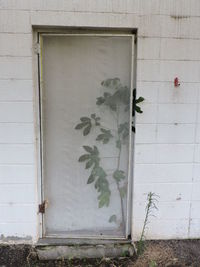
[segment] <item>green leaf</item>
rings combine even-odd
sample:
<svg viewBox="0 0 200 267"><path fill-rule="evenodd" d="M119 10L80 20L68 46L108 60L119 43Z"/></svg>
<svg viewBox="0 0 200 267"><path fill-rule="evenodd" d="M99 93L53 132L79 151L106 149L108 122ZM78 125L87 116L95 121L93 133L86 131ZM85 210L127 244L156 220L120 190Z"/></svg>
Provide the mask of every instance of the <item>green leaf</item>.
<svg viewBox="0 0 200 267"><path fill-rule="evenodd" d="M100 177L104 177L102 178L106 177L106 174L102 167L97 167L96 170L95 174L96 172L96 176Z"/></svg>
<svg viewBox="0 0 200 267"><path fill-rule="evenodd" d="M94 182L95 180L95 176L91 174L88 179L87 184L90 184Z"/></svg>
<svg viewBox="0 0 200 267"><path fill-rule="evenodd" d="M98 141L100 141L104 139L104 134L99 134L96 139Z"/></svg>
<svg viewBox="0 0 200 267"><path fill-rule="evenodd" d="M137 104L143 102L145 99L144 98L140 96L138 99L136 99L135 103Z"/></svg>
<svg viewBox="0 0 200 267"><path fill-rule="evenodd" d="M97 106L98 105L102 105L105 101L105 98L103 97L98 97L96 101Z"/></svg>
<svg viewBox="0 0 200 267"><path fill-rule="evenodd" d="M111 137L112 139L113 135L112 135L110 130L107 130L102 128L100 129L102 133L103 134L99 134L96 139L97 141L101 141L104 143L102 144L107 144L109 141Z"/></svg>
<svg viewBox="0 0 200 267"><path fill-rule="evenodd" d="M87 169L91 167L93 165L94 161L93 160L89 160L86 164L86 167L85 168Z"/></svg>
<svg viewBox="0 0 200 267"><path fill-rule="evenodd" d="M95 119L96 118L96 114L94 113L95 114L91 114L91 118Z"/></svg>
<svg viewBox="0 0 200 267"><path fill-rule="evenodd" d="M113 178L118 182L123 179L125 179L125 175L124 171L120 170L116 170L113 174Z"/></svg>
<svg viewBox="0 0 200 267"><path fill-rule="evenodd" d="M99 208L103 208L101 207L106 206L108 207L109 206L110 198L110 192L103 192L100 196L99 194L98 200L99 198Z"/></svg>
<svg viewBox="0 0 200 267"><path fill-rule="evenodd" d="M106 80L105 80L101 82L101 85L105 87L111 88L115 88L116 89L120 84L120 79L118 78L111 78Z"/></svg>
<svg viewBox="0 0 200 267"><path fill-rule="evenodd" d="M95 145L93 151L93 152L95 155L99 155L99 152L97 147Z"/></svg>
<svg viewBox="0 0 200 267"><path fill-rule="evenodd" d="M130 105L130 90L129 88L125 86L126 87L122 87L119 92L120 94L120 101L125 105Z"/></svg>
<svg viewBox="0 0 200 267"><path fill-rule="evenodd" d="M115 224L117 220L117 216L116 215L112 215L111 217L110 215L109 221L110 223L115 222Z"/></svg>
<svg viewBox="0 0 200 267"><path fill-rule="evenodd" d="M92 147L88 146L83 145L85 146L82 147L89 153L92 153L93 151Z"/></svg>
<svg viewBox="0 0 200 267"><path fill-rule="evenodd" d="M91 129L91 125L89 125L84 129L83 134L85 136L89 134Z"/></svg>
<svg viewBox="0 0 200 267"><path fill-rule="evenodd" d="M139 106L135 105L135 111L139 113L143 113L143 112Z"/></svg>
<svg viewBox="0 0 200 267"><path fill-rule="evenodd" d="M117 78L114 78L112 82L114 86L118 85L120 83L120 79L116 77Z"/></svg>
<svg viewBox="0 0 200 267"><path fill-rule="evenodd" d="M91 121L90 118L86 117L82 117L79 119L83 122L90 122Z"/></svg>
<svg viewBox="0 0 200 267"><path fill-rule="evenodd" d="M87 154L85 154L81 156L80 157L78 161L80 162L83 162L89 159L90 157L91 156Z"/></svg>
<svg viewBox="0 0 200 267"><path fill-rule="evenodd" d="M110 93L106 92L104 92L104 98L106 99L112 96Z"/></svg>
<svg viewBox="0 0 200 267"><path fill-rule="evenodd" d="M81 124L77 124L75 128L77 130L81 129L88 124L84 123L79 123Z"/></svg>

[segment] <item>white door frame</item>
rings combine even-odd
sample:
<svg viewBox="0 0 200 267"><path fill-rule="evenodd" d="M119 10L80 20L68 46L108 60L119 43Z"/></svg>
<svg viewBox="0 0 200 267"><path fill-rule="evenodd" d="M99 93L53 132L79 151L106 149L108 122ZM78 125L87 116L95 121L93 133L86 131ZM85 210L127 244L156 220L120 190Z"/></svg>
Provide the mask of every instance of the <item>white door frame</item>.
<svg viewBox="0 0 200 267"><path fill-rule="evenodd" d="M35 93L35 123L36 145L37 169L37 173L38 205L44 201L44 180L43 157L43 146L42 141L43 137L42 120L42 106L41 102L42 96L43 79L42 66L42 58L43 50L42 41L43 36L87 36L126 37L131 37L132 41L131 62L131 82L130 80L131 88L130 87L131 92L130 103L132 103L132 98L133 96L132 92L135 86L136 80L136 74L135 47L135 34L114 33L106 33L102 31L102 33L87 33L79 33L75 31L72 33L54 31L46 32L35 31L33 40L34 44L33 58L34 68L34 87L36 88ZM133 139L132 128L132 104L130 106L129 141L129 151L128 174L128 180L127 203L127 210L126 233L126 238L115 238L118 240L126 240L131 233L131 227L132 213L131 215L132 207L133 176L132 166L133 164ZM38 211L38 238L65 238L67 237L55 236L49 236L45 235L45 226L44 215ZM105 239L109 240L110 238L106 236L96 237L87 236L83 238L92 239ZM83 237L70 236L66 238L82 239Z"/></svg>

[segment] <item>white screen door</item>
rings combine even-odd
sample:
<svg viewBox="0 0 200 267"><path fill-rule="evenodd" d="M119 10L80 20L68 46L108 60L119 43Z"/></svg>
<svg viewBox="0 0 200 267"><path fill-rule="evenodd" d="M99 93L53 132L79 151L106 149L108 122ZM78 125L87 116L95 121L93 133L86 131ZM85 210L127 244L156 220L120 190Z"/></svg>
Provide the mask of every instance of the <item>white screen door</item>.
<svg viewBox="0 0 200 267"><path fill-rule="evenodd" d="M129 227L130 175L130 149L131 134L130 111L131 92L133 45L132 36L128 35L119 36L111 35L63 35L43 34L40 39L42 48L41 63L41 79L42 83L41 94L41 106L42 114L41 118L42 134L42 168L43 200L47 200L48 204L43 219L44 236L69 238L74 237L99 238L126 238L129 233Z"/></svg>

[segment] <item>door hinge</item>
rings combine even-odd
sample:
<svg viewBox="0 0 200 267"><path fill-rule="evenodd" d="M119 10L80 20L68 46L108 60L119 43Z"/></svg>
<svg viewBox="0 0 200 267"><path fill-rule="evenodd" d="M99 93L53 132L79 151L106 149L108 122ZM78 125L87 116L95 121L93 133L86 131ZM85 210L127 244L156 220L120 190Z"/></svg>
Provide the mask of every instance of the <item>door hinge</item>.
<svg viewBox="0 0 200 267"><path fill-rule="evenodd" d="M39 205L39 213L40 213L44 214L46 210L47 205L47 201L45 200L40 204Z"/></svg>
<svg viewBox="0 0 200 267"><path fill-rule="evenodd" d="M34 51L36 54L40 54L40 43L35 43L34 47Z"/></svg>

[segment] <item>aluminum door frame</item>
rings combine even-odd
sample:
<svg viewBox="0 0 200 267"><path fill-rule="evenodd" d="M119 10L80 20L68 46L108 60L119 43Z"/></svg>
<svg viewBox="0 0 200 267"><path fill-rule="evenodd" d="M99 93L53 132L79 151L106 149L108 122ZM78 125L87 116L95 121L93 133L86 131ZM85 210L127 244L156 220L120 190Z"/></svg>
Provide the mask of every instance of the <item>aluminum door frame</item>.
<svg viewBox="0 0 200 267"><path fill-rule="evenodd" d="M123 238L116 237L111 239L126 240L130 237L131 231L132 210L133 176L133 155L134 151L132 127L132 112L133 90L135 86L136 80L136 66L135 53L136 49L135 46L135 42L136 34L110 33L67 33L45 32L37 32L34 39L37 40L34 44L35 51L33 52L37 54L37 58L35 58L34 62L37 68L37 78L35 74L36 87L37 87L35 99L37 100L36 109L36 141L38 164L37 168L38 182L38 200L41 204L44 200L44 180L45 178L43 165L43 135L42 120L43 116L42 111L42 103L43 81L43 66L42 61L43 49L43 36L82 36L95 37L93 36L102 37L131 37L131 66L130 71L131 75L130 84L130 111L129 130L128 169L128 179L127 202L126 231L126 236ZM110 240L111 238L107 236L87 236L83 237L71 236L47 236L45 233L45 221L44 214L39 213L39 238L52 238L73 239Z"/></svg>

